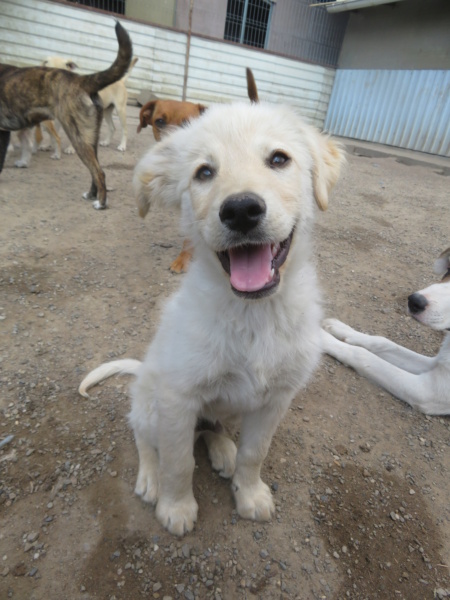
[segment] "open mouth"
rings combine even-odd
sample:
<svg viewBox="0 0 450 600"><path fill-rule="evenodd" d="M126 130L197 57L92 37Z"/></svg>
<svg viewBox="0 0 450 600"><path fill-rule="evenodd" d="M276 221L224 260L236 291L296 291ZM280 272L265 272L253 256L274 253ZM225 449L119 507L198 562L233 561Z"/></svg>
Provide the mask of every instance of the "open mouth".
<svg viewBox="0 0 450 600"><path fill-rule="evenodd" d="M254 299L261 298L274 292L280 282L280 268L287 258L294 233L293 229L289 236L283 242L260 244L250 244L231 248L217 253L219 259L225 271L229 274L231 287L235 294L242 297Z"/></svg>

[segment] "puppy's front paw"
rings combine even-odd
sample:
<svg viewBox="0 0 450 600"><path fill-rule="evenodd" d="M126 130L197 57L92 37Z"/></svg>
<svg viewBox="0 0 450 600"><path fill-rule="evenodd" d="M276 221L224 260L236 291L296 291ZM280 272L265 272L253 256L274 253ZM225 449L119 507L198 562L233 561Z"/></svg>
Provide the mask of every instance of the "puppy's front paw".
<svg viewBox="0 0 450 600"><path fill-rule="evenodd" d="M126 150L126 144L122 144L121 142L117 148L117 150L121 152L125 152Z"/></svg>
<svg viewBox="0 0 450 600"><path fill-rule="evenodd" d="M75 154L75 151L73 147L71 145L64 150L64 153L68 155L72 155Z"/></svg>
<svg viewBox="0 0 450 600"><path fill-rule="evenodd" d="M182 500L175 501L168 497L163 497L159 499L156 509L156 516L160 523L173 535L181 536L191 531L197 518L198 506L191 490Z"/></svg>
<svg viewBox="0 0 450 600"><path fill-rule="evenodd" d="M100 146L105 147L109 146L110 143L109 140L103 140L99 142Z"/></svg>
<svg viewBox="0 0 450 600"><path fill-rule="evenodd" d="M251 485L239 484L233 481L232 488L236 502L238 513L241 517L258 521L269 521L275 510L274 504L271 493L268 486L261 480L256 485Z"/></svg>

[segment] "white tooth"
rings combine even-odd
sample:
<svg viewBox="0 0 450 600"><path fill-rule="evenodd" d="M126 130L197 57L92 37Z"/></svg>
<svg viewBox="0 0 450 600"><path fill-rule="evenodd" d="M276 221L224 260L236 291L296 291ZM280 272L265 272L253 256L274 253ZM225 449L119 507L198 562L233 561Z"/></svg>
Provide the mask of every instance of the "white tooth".
<svg viewBox="0 0 450 600"><path fill-rule="evenodd" d="M274 275L274 268L272 268L271 270L270 277L271 275L271 280L273 279Z"/></svg>

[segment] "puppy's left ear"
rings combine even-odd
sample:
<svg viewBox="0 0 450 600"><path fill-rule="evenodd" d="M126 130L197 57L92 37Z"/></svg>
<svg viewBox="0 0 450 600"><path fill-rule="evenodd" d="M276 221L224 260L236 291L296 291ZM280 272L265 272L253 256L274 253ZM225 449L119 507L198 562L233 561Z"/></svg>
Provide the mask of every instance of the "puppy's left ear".
<svg viewBox="0 0 450 600"><path fill-rule="evenodd" d="M176 167L178 163L176 159L178 144L172 142L172 135L153 146L150 150L138 163L135 169L133 179L133 187L140 217L144 218L152 206L164 206L179 207L181 202L180 182L179 171Z"/></svg>
<svg viewBox="0 0 450 600"><path fill-rule="evenodd" d="M321 211L325 211L328 206L328 196L339 177L342 165L345 163L345 154L341 146L327 136L315 130L311 140L310 147L313 159L313 191L316 202Z"/></svg>

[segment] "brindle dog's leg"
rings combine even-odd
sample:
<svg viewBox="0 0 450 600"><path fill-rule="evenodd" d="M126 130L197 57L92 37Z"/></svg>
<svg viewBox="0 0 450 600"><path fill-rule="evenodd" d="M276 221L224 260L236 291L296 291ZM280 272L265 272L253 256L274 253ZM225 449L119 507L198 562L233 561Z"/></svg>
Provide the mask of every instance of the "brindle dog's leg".
<svg viewBox="0 0 450 600"><path fill-rule="evenodd" d="M0 174L2 171L9 143L10 137L10 131L4 131L0 130Z"/></svg>
<svg viewBox="0 0 450 600"><path fill-rule="evenodd" d="M103 113L101 102L98 96L91 97L94 104L95 110L91 113L80 115L78 121L71 119L69 124L61 121L65 131L79 157L89 170L92 177L92 181L90 191L82 195L86 199L94 199L93 206L97 209L105 209L107 206L107 201L105 175L98 161L97 152L100 129Z"/></svg>

